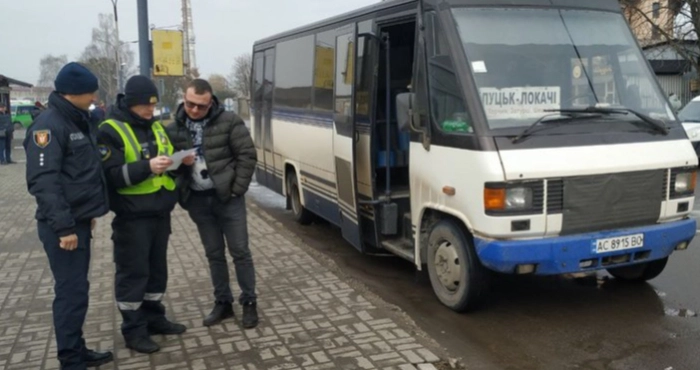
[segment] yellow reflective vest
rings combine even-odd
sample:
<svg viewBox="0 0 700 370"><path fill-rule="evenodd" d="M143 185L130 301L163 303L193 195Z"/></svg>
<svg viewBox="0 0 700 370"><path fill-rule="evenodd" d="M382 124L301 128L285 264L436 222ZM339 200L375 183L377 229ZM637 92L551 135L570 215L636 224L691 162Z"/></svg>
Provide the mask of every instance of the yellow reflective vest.
<svg viewBox="0 0 700 370"><path fill-rule="evenodd" d="M131 127L128 123L110 119L103 122L100 126L107 124L111 126L120 136L124 145L125 161L126 164L136 162L143 159L142 148L138 140ZM168 190L173 191L176 186L175 181L166 173L159 175L153 175L146 180L117 190L118 193L124 195L142 195L156 193L163 187ZM151 127L155 135L158 151L158 155L165 155L170 156L174 153L174 148L161 124L158 120ZM123 166L123 171L128 171L127 166ZM128 179L128 172L124 178Z"/></svg>

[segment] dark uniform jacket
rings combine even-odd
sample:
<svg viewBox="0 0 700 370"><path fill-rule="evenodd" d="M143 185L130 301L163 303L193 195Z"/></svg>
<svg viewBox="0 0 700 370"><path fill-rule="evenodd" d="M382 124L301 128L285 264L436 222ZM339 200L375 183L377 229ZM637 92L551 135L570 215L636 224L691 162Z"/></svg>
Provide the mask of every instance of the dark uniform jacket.
<svg viewBox="0 0 700 370"><path fill-rule="evenodd" d="M110 208L116 215L127 218L153 217L168 216L177 202L177 191L170 191L164 188L152 194L140 195L122 195L117 193L117 189L128 187L122 168L125 164L124 144L120 135L109 124L102 124L99 129L98 140L102 154L102 163L109 186L110 202ZM150 166L150 160L158 155L157 139L151 127L156 119L146 120L136 115L129 110L124 102L124 95L120 94L115 105L108 111L107 118L128 123L132 129L145 154L144 159L126 165L129 178L134 185L144 181L153 175Z"/></svg>
<svg viewBox="0 0 700 370"><path fill-rule="evenodd" d="M11 119L11 115L6 113L7 114L4 114L0 113L0 138L5 139L6 137L10 137L12 133L14 130L14 125Z"/></svg>
<svg viewBox="0 0 700 370"><path fill-rule="evenodd" d="M214 103L210 109L208 117L209 121L204 129L202 143L203 154L211 180L213 181L217 196L223 202L227 202L232 195L243 196L247 191L251 182L257 163L257 154L250 134L243 120L233 112L227 112L218 104L218 100L214 96ZM176 122L167 127L168 134L176 150L185 150L193 147L192 138L186 124L187 116L182 103L177 110ZM189 171L184 171L185 175L178 177L178 187L180 191L180 203L183 208L191 191L189 185L191 181L191 175Z"/></svg>
<svg viewBox="0 0 700 370"><path fill-rule="evenodd" d="M46 221L59 236L65 236L75 233L76 222L85 222L108 213L108 198L106 184L101 167L100 156L97 146L94 125L90 124L89 112L79 109L56 93L52 93L50 97L51 108L42 113L28 130L23 144L27 154L27 165L26 178L29 192L35 197L38 205L36 216L37 220Z"/></svg>

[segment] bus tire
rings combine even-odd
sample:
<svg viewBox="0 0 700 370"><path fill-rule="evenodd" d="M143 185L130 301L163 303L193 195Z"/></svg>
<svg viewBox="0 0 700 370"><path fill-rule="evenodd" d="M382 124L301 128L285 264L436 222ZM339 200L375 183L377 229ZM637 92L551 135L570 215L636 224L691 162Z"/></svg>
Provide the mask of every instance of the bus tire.
<svg viewBox="0 0 700 370"><path fill-rule="evenodd" d="M315 218L313 214L302 205L301 200L300 188L298 182L296 174L290 171L287 176L287 196L290 203L292 212L296 222L302 225L308 225L312 223Z"/></svg>
<svg viewBox="0 0 700 370"><path fill-rule="evenodd" d="M668 257L666 257L661 259L634 265L607 269L608 273L617 279L627 282L635 282L639 283L654 279L662 273L668 261Z"/></svg>
<svg viewBox="0 0 700 370"><path fill-rule="evenodd" d="M443 220L434 225L430 232L428 240L427 261L429 277L434 291L437 297L444 305L457 312L466 312L474 309L482 302L489 285L489 273L480 263L473 246L461 225L452 220Z"/></svg>

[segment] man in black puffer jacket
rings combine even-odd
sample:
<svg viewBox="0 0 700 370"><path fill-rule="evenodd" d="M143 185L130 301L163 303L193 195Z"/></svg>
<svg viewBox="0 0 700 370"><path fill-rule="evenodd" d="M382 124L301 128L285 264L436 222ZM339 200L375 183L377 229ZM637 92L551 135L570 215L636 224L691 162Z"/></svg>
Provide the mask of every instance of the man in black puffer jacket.
<svg viewBox="0 0 700 370"><path fill-rule="evenodd" d="M226 258L226 245L233 258L238 284L242 291L239 301L243 307L242 325L246 328L253 328L258 325L257 302L255 290L255 271L248 240L246 206L244 196L248 189L257 163L256 151L251 136L242 119L232 112L225 112L214 95L209 82L196 78L187 87L184 102L177 111L176 122L168 127L169 136L177 150L197 148L197 156L192 170L178 180L181 198L180 203L196 224L208 258L215 299L214 309L204 320L204 326L211 326L233 316L233 297L229 283L228 265Z"/></svg>
<svg viewBox="0 0 700 370"><path fill-rule="evenodd" d="M116 104L107 115L107 120L101 124L98 137L105 173L110 185L111 209L116 215L112 223L115 261L116 266L115 293L117 304L123 319L121 330L127 347L142 353L158 352L159 346L148 336L154 334L180 334L186 331L186 326L168 321L165 316L165 307L161 302L166 289L168 276L167 259L167 247L171 229L171 212L178 201L174 180L166 170L172 163L173 148L162 125L154 118L154 110L159 98L157 88L148 77L137 75L127 81L124 95L119 95Z"/></svg>
<svg viewBox="0 0 700 370"><path fill-rule="evenodd" d="M69 63L60 70L55 81L56 91L49 96L51 108L45 111L28 129L23 145L26 151L26 177L29 193L36 198L37 206L36 214L38 234L48 258L55 283L55 299L53 305L53 315L58 358L63 370L81 370L111 362L113 357L111 353L97 353L86 348L82 330L89 304L89 283L88 278L91 249L90 243L95 219L108 213L107 185L101 168L94 127L90 122L88 108L98 87L98 78L85 67L77 63Z"/></svg>

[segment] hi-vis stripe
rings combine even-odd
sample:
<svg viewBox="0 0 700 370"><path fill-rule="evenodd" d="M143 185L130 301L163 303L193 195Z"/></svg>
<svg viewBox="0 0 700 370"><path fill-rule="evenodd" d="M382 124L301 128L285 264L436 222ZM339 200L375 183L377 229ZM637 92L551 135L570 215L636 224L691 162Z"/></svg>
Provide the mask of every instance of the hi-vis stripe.
<svg viewBox="0 0 700 370"><path fill-rule="evenodd" d="M117 302L117 303L119 310L124 311L136 311L141 307L142 303L143 302Z"/></svg>

